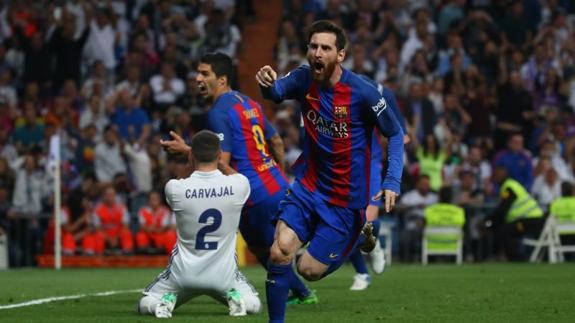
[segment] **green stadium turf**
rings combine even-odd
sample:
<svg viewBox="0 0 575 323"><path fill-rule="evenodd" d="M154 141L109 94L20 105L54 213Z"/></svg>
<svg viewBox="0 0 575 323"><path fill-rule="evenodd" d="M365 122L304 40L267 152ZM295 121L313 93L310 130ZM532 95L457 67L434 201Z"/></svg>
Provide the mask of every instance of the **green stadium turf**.
<svg viewBox="0 0 575 323"><path fill-rule="evenodd" d="M353 273L351 267L347 266L320 282L311 284L320 297L320 305L288 305L287 322L536 322L573 322L575 317L575 265L481 264L457 266L451 265L393 265L381 276L374 277L374 281L368 290L361 292L349 292ZM33 269L0 271L0 306L49 297L144 288L160 270L156 269L67 269L60 271ZM157 318L135 315L135 304L140 295L136 292L102 297L89 297L12 309L0 309L0 322L153 322ZM172 322L266 322L266 312L242 318L227 317L227 308L203 296L175 310ZM243 270L259 291L265 302L264 280L265 274L262 269L255 267Z"/></svg>

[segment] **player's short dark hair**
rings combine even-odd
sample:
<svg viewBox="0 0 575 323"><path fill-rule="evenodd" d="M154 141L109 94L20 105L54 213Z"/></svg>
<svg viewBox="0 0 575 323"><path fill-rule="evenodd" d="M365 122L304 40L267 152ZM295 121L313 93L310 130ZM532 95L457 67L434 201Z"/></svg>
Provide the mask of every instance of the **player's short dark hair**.
<svg viewBox="0 0 575 323"><path fill-rule="evenodd" d="M311 27L308 33L308 44L313 35L317 33L330 33L335 34L336 38L336 46L338 50L346 49L345 48L347 44L347 39L345 33L343 29L332 22L327 20L319 20L314 22Z"/></svg>
<svg viewBox="0 0 575 323"><path fill-rule="evenodd" d="M221 75L226 77L229 83L231 82L233 75L233 66L232 59L228 55L218 52L213 53L208 53L203 55L200 60L200 63L202 63L210 65L212 70L218 79Z"/></svg>
<svg viewBox="0 0 575 323"><path fill-rule="evenodd" d="M192 149L193 159L200 163L209 163L213 162L217 160L218 153L220 149L220 140L218 136L213 132L208 130L202 130L193 136L191 145Z"/></svg>

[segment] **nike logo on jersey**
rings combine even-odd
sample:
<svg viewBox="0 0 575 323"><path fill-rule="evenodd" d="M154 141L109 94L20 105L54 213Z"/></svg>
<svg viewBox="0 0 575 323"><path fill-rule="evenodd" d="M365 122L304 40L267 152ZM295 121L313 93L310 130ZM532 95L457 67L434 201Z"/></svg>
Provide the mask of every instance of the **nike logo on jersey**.
<svg viewBox="0 0 575 323"><path fill-rule="evenodd" d="M310 93L309 93L306 94L306 99L313 101L318 101L319 103L320 99L312 96L311 95Z"/></svg>
<svg viewBox="0 0 575 323"><path fill-rule="evenodd" d="M266 283L273 284L277 283L276 282L275 280L266 279Z"/></svg>
<svg viewBox="0 0 575 323"><path fill-rule="evenodd" d="M330 259L334 259L338 257L338 254L332 253L330 253L329 256Z"/></svg>

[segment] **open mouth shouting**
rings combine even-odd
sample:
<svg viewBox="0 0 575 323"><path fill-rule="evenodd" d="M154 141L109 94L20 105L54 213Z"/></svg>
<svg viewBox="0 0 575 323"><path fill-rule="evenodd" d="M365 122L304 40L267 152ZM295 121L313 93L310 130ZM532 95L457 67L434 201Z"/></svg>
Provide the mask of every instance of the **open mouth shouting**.
<svg viewBox="0 0 575 323"><path fill-rule="evenodd" d="M324 63L320 61L315 61L312 66L314 73L316 76L320 76L323 72L325 70L325 66Z"/></svg>
<svg viewBox="0 0 575 323"><path fill-rule="evenodd" d="M207 88L205 83L201 82L199 82L198 85L198 89L200 94L203 96L207 95Z"/></svg>

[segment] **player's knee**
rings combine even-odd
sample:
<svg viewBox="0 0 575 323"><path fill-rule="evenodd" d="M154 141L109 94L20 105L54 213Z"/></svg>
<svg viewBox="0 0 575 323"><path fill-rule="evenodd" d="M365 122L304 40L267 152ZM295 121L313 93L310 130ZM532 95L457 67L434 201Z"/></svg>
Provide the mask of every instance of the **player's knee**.
<svg viewBox="0 0 575 323"><path fill-rule="evenodd" d="M306 280L309 281L317 281L323 278L323 274L326 271L321 268L318 268L314 266L300 263L297 268L298 273Z"/></svg>
<svg viewBox="0 0 575 323"><path fill-rule="evenodd" d="M305 280L310 281L316 281L320 280L323 276L323 271L318 269L311 266L307 266L303 265L305 266L298 266L298 272Z"/></svg>
<svg viewBox="0 0 575 323"><path fill-rule="evenodd" d="M306 252L300 259L297 268L299 273L302 277L308 281L316 281L322 279L325 273L329 267L313 258L310 254Z"/></svg>

